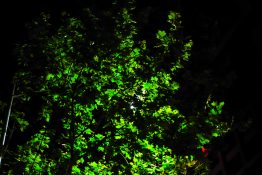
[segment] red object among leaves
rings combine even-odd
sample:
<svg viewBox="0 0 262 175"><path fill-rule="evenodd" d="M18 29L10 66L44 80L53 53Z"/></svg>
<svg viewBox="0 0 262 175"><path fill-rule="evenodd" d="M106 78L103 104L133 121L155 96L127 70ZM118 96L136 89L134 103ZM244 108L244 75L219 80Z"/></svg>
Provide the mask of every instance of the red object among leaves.
<svg viewBox="0 0 262 175"><path fill-rule="evenodd" d="M204 157L207 157L208 155L208 149L204 147L201 148L202 153L204 153Z"/></svg>

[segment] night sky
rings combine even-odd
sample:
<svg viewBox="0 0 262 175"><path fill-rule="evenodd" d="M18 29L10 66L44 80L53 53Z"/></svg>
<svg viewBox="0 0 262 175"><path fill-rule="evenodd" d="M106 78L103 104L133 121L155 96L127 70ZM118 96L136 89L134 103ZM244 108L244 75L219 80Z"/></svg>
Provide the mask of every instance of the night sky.
<svg viewBox="0 0 262 175"><path fill-rule="evenodd" d="M260 118L260 107L261 109L260 98L262 97L261 76L262 65L260 61L262 57L262 47L261 43L262 37L262 26L261 9L258 3L246 0L241 0L221 1L217 0L205 2L203 1L197 1L181 0L180 7L186 34L191 36L194 42L195 55L193 55L194 69L201 69L203 65L197 65L207 63L213 67L220 74L221 81L231 81L229 86L225 91L223 95L235 115L239 117L244 121L248 118L253 118L255 122L259 124ZM30 1L24 1L12 0L1 4L0 16L1 18L1 45L0 49L1 53L0 72L1 83L0 92L0 99L9 100L11 92L11 83L12 75L15 69L16 61L15 57L12 53L15 44L24 40L27 35L24 26L26 22L30 21L42 11L46 11L56 16L60 14L61 10L65 9L74 12L84 5L81 0L72 1L72 4L68 1L58 0L48 1L44 0ZM205 29L205 24L211 24L219 30L216 43L217 49L212 58L212 55L208 61L206 58L201 59L201 54L206 54L197 50L208 46L207 38L203 38L208 30ZM171 8L172 0L162 0L152 1L146 0L140 5L143 10L148 6L157 7L163 10ZM89 5L97 1L100 7L105 6L106 8L107 4L102 4L103 0L89 1ZM229 80L222 76L229 73L233 78Z"/></svg>

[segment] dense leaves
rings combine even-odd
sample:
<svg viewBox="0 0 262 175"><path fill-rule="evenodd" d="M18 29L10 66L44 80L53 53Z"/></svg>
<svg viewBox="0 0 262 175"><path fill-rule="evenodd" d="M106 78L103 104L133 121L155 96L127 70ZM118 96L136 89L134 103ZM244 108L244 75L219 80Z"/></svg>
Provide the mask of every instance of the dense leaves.
<svg viewBox="0 0 262 175"><path fill-rule="evenodd" d="M180 14L172 11L167 15L167 27L160 30L155 35L153 47L149 47L145 39L137 37L137 24L132 15L134 8L132 2L123 7L118 9L119 4L115 4L115 13L111 12L112 23L116 27L108 29L113 33L99 33L102 18L97 17L90 9L85 9L82 17L73 17L64 12L62 25L56 30L50 30L49 16L44 14L29 26L37 31L36 36L25 44L19 45L17 49L20 68L16 74L15 79L19 87L16 92L21 94L14 106L16 108L13 117L17 122L21 131L31 128L32 132L30 137L25 144L19 145L12 168L8 172L13 175L17 171L33 174L187 174L189 168L195 169L195 173L206 173L208 165L201 154L201 148L210 142L213 137L217 137L228 131L228 125L220 120L224 102L212 101L211 95L197 111L192 111L193 116L185 116L178 108L179 99L175 99L180 87L179 83L176 79L177 74L189 59L192 41L184 38L181 27ZM20 114L25 111L17 106L25 106L31 102L33 95L40 99L39 108L33 119Z"/></svg>

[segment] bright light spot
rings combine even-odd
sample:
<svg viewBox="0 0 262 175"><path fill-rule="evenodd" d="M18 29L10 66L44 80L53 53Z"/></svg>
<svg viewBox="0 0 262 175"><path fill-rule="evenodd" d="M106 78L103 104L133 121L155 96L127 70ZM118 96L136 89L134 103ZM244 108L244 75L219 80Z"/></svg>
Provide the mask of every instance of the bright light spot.
<svg viewBox="0 0 262 175"><path fill-rule="evenodd" d="M133 104L135 103L131 102L130 105L130 109L135 109L136 108Z"/></svg>
<svg viewBox="0 0 262 175"><path fill-rule="evenodd" d="M134 113L136 112L136 108L138 108L133 105L135 103L133 102L130 103L130 108L133 112Z"/></svg>

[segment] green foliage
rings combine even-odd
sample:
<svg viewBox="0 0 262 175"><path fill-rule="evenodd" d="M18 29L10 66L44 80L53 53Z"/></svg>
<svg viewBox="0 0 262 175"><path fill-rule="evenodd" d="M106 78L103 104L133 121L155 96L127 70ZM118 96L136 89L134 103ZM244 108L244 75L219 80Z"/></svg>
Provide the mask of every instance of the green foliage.
<svg viewBox="0 0 262 175"><path fill-rule="evenodd" d="M28 127L29 123L29 122L22 118L18 117L16 117L16 120L19 126L19 128L22 132Z"/></svg>
<svg viewBox="0 0 262 175"><path fill-rule="evenodd" d="M219 121L219 117L222 112L223 102L209 102L198 111L192 111L196 116L185 116L178 108L174 99L180 88L176 75L189 58L192 45L192 41L185 40L179 31L181 27L180 14L171 11L168 16L168 29L158 31L151 51L147 45L147 40L137 39L137 25L132 16L132 3L117 12L113 17L115 26L110 36L111 47L99 41L103 34L90 31L90 26L97 27L90 10L87 16L81 17L67 17L63 24L54 32L48 33L48 25L46 25L48 35L39 35L38 41L32 41L18 47L21 64L16 76L20 86L19 91L27 97L31 96L32 90L44 92L40 95L43 102L41 110L35 119L41 127L34 129L34 134L24 145L20 145L16 155L17 164L21 168L21 172L37 174L133 174L187 174L188 167L196 168L201 163L204 167L208 166L197 152L214 137L219 136L228 130L227 124ZM39 56L29 61L33 66L25 66L24 62L31 53ZM26 121L16 117L21 126L32 124L30 120ZM46 15L42 15L42 21L48 24ZM181 147L187 148L185 152L178 154ZM37 61L42 63L40 67L35 66ZM183 145L179 144L181 140L185 140ZM42 45L37 45L40 40Z"/></svg>

